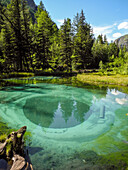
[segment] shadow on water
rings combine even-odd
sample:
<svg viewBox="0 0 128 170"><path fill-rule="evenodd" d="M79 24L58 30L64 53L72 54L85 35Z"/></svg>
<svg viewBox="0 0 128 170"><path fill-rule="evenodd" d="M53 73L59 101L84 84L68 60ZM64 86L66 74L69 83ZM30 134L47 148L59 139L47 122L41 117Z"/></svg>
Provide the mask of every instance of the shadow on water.
<svg viewBox="0 0 128 170"><path fill-rule="evenodd" d="M37 153L43 151L41 150L45 150L43 148L39 147L26 147L26 149L27 149L29 154L32 155L36 154Z"/></svg>

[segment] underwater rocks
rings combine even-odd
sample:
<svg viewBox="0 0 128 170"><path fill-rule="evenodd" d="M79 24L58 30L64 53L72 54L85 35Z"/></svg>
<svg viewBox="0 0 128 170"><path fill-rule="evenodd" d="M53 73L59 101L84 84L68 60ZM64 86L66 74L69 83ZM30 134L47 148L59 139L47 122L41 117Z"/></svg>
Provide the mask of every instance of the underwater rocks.
<svg viewBox="0 0 128 170"><path fill-rule="evenodd" d="M18 131L10 133L7 137L4 143L0 143L0 168L2 168L4 170L8 169L9 165L10 165L11 170L15 170L17 169L19 170L25 168L27 170L33 170L32 166L28 153L27 154L24 150L24 147L23 136L26 131L27 127L25 126L24 126L18 130Z"/></svg>

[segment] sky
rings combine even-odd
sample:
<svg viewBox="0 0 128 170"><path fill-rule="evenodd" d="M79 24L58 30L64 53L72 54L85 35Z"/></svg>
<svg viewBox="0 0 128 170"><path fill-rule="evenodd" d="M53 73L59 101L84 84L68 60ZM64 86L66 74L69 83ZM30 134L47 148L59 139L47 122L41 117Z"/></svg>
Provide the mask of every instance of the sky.
<svg viewBox="0 0 128 170"><path fill-rule="evenodd" d="M106 35L109 42L113 41L118 38L126 34L128 34L128 0L42 0L43 3L46 9L49 13L52 19L58 26L59 28L63 23L64 19L69 18L73 21L74 15L75 17L77 13L80 13L82 9L83 9L87 23L89 23L93 29L94 36L96 37L100 34ZM34 0L37 6L38 5L39 5L40 0Z"/></svg>

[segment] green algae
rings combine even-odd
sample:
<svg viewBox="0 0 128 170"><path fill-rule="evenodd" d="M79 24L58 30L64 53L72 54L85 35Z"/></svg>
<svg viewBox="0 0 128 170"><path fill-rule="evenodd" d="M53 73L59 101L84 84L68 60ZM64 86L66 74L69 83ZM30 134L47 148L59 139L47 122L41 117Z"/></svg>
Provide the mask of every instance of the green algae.
<svg viewBox="0 0 128 170"><path fill-rule="evenodd" d="M92 165L92 170L95 166L95 165L100 169L107 169L105 170L112 169L118 169L116 170L124 169L124 170L128 168L128 151L119 152L115 152L108 154L104 155L100 155L95 152L91 150L87 150L89 151L84 151L76 153L74 157L79 159L83 161L85 164L85 168L88 165Z"/></svg>
<svg viewBox="0 0 128 170"><path fill-rule="evenodd" d="M125 137L128 142L128 127L126 127L126 129L121 131L121 135Z"/></svg>
<svg viewBox="0 0 128 170"><path fill-rule="evenodd" d="M95 159L93 160L97 160L95 162L95 164L102 166L105 169L113 168L114 169L127 169L128 167L128 127L123 125L126 125L128 121L128 119L126 116L127 110L128 112L128 107L123 107L123 108L116 110L116 116L117 121L121 118L122 121L120 125L112 125L112 126L109 132L106 133L99 136L95 141L95 148L93 148L93 151L95 151L95 154L93 154L93 156L95 155ZM83 159L87 162L87 152L89 155L89 151L85 151L85 153L83 152L79 154L79 157ZM106 166L109 165L109 168ZM125 140L122 140L123 139Z"/></svg>
<svg viewBox="0 0 128 170"><path fill-rule="evenodd" d="M102 164L105 165L103 164L108 164L112 167L113 165L114 169L119 169L117 170L121 169L125 169L128 168L128 151L124 151L122 152L115 152L110 154L104 155L101 157L102 158L98 160L98 163Z"/></svg>
<svg viewBox="0 0 128 170"><path fill-rule="evenodd" d="M75 157L80 159L87 163L92 164L96 164L101 157L102 156L100 156L95 152L91 150L87 150L89 151L84 151L76 153L75 156Z"/></svg>
<svg viewBox="0 0 128 170"><path fill-rule="evenodd" d="M125 107L125 106L121 108L116 110L115 115L116 113L116 119L115 117L116 121L115 119L116 122L120 121L120 122L119 126L118 123L114 125L113 124L109 132L104 134L103 134L96 139L96 143L98 148L100 149L98 150L104 150L104 152L106 152L110 150L110 151L114 150L112 151L118 150L116 151L121 150L128 150L128 146L126 141L128 140L128 127L123 125L126 125L128 122L128 116L127 118L126 114L128 111L128 107ZM121 118L121 122L120 120Z"/></svg>
<svg viewBox="0 0 128 170"><path fill-rule="evenodd" d="M103 135L103 134L99 137L98 138L97 140L96 138L95 145L96 148L94 148L95 151L99 153L100 153L101 150L102 152L102 153L106 154L112 152L124 150L124 151L128 150L128 144L124 141L127 141L126 137L127 135L127 130L122 130L122 135L123 133L122 137L123 135L124 139L123 141L121 136L121 140L119 135L119 137L116 136L118 136L118 132L117 131L121 129L119 128L117 129L116 127L112 129L111 132L107 133Z"/></svg>
<svg viewBox="0 0 128 170"><path fill-rule="evenodd" d="M1 121L0 119L0 141L1 141L8 136L6 135L10 133L12 129L11 129L7 126L8 125L2 122Z"/></svg>
<svg viewBox="0 0 128 170"><path fill-rule="evenodd" d="M4 142L6 139L7 135L6 134L2 134L1 136L0 134L0 142Z"/></svg>
<svg viewBox="0 0 128 170"><path fill-rule="evenodd" d="M28 131L26 131L24 135L24 146L30 146L32 142L32 133Z"/></svg>
<svg viewBox="0 0 128 170"><path fill-rule="evenodd" d="M116 110L115 112L116 118L115 122L118 122L114 124L113 124L108 132L99 136L95 141L91 141L93 142L95 147L92 147L93 151L86 151L80 152L77 156L78 158L83 159L85 163L93 164L97 165L102 169L128 169L128 128L126 125L128 121L127 113L128 111L128 107L126 106ZM119 122L118 124L119 120L121 120L120 123Z"/></svg>

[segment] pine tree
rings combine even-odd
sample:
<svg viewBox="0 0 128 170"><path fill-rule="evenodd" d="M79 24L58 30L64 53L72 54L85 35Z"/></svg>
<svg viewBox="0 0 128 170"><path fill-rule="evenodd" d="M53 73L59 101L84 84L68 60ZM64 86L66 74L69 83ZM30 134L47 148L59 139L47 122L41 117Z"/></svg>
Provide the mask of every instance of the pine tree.
<svg viewBox="0 0 128 170"><path fill-rule="evenodd" d="M57 69L59 64L60 52L59 36L59 32L57 27L56 24L53 24L53 33L51 39L51 45L50 49L51 55L52 56L51 59L51 63L50 63L53 69L54 68L56 71Z"/></svg>
<svg viewBox="0 0 128 170"><path fill-rule="evenodd" d="M88 66L91 62L91 50L93 43L93 36L92 31L90 25L86 22L85 17L83 11L83 9L80 14L79 16L77 13L77 17L76 15L75 19L77 22L75 23L75 27L77 32L73 33L75 34L74 39L74 56L73 61L75 66L73 66L79 69L84 69L88 67Z"/></svg>
<svg viewBox="0 0 128 170"><path fill-rule="evenodd" d="M37 49L38 63L38 67L43 69L47 68L48 64L49 50L50 43L49 36L48 23L48 16L46 12L47 11L42 11L39 15L37 19L37 40L36 38L37 44Z"/></svg>
<svg viewBox="0 0 128 170"><path fill-rule="evenodd" d="M80 16L79 15L81 14L77 13L78 14L74 17L73 22L73 32L76 33L78 32L79 24Z"/></svg>
<svg viewBox="0 0 128 170"><path fill-rule="evenodd" d="M16 56L14 55L15 53L15 48L13 43L12 42L12 33L7 27L6 25L5 28L3 30L4 35L3 42L3 48L4 46L3 51L5 58L5 63L7 70L13 70L14 68L15 65L16 67Z"/></svg>
<svg viewBox="0 0 128 170"><path fill-rule="evenodd" d="M104 35L104 41L102 42L107 43L108 43L106 35Z"/></svg>
<svg viewBox="0 0 128 170"><path fill-rule="evenodd" d="M70 70L71 72L72 68L72 62L71 58L72 54L72 32L71 25L71 21L68 17L67 20L65 18L64 23L61 27L60 30L60 65L64 67L63 68L67 70L68 71Z"/></svg>
<svg viewBox="0 0 128 170"><path fill-rule="evenodd" d="M105 44L100 42L103 42L101 41L102 39L99 40L99 36L96 41L94 43L92 48L92 52L93 58L91 67L94 68L99 68L99 64L101 60L104 65L108 60L109 57L108 56L109 47L107 43Z"/></svg>
<svg viewBox="0 0 128 170"><path fill-rule="evenodd" d="M30 65L32 68L32 61L31 57L33 45L32 47L32 32L30 28L31 21L29 11L27 7L27 3L26 0L22 0L22 26L23 24L22 29L23 41L24 55L24 59L23 64L24 62L24 69L25 67L28 71L30 68L29 69Z"/></svg>
<svg viewBox="0 0 128 170"><path fill-rule="evenodd" d="M97 41L99 44L103 44L104 43L103 39L103 35L102 34L97 37Z"/></svg>
<svg viewBox="0 0 128 170"><path fill-rule="evenodd" d="M26 4L25 0L11 0L11 3L7 6L6 10L7 11L3 10L2 15L3 18L6 31L4 32L6 32L4 40L5 40L5 50L7 45L8 46L9 46L9 42L11 43L15 52L12 53L13 59L12 57L13 64L16 70L19 71L17 70L21 71L25 69L26 65L28 62L27 58L31 57L30 56L30 54L28 54L29 48L28 50L28 46L30 46L30 39L28 35L29 33L29 20L28 15L29 17L29 13L26 9L27 4ZM10 57L11 55L10 51L7 51L7 53L10 53ZM9 37L8 39L9 35L10 34L10 39ZM7 48L8 50L11 48ZM28 70L28 65L27 68ZM10 41L7 41L8 40ZM8 60L8 57L7 58Z"/></svg>
<svg viewBox="0 0 128 170"><path fill-rule="evenodd" d="M43 68L41 69L51 68L53 69L50 63L51 61L52 56L51 55L51 47L53 38L54 30L54 26L55 24L51 19L47 11L45 9L44 11L44 6L40 5L38 8L37 12L35 16L36 16L37 23L35 24L36 40L36 45L37 67L39 69Z"/></svg>
<svg viewBox="0 0 128 170"><path fill-rule="evenodd" d="M13 58L15 58L15 62L17 62L17 67L18 69L22 69L22 63L21 65L22 56L21 52L20 48L22 48L21 41L21 29L20 14L21 16L20 11L20 0L12 0L10 4L8 5L7 10L3 9L2 12L2 16L4 21L5 27L4 25L5 33L5 37L4 39L5 41L4 45L5 43L5 49L6 49L5 52L8 49L8 50L11 48L6 48L7 47L9 47L11 43L12 44L14 48L13 48L15 51ZM7 53L10 53L10 51L7 51ZM10 44L8 44L9 42ZM11 57L11 54L10 55Z"/></svg>
<svg viewBox="0 0 128 170"><path fill-rule="evenodd" d="M95 41L92 48L92 52L93 58L92 67L95 68L99 68L99 63L102 61L103 64L105 64L109 62L113 62L114 58L118 56L118 48L116 44L114 43L112 43L108 44L106 40L105 42L105 37L103 42L102 35L99 35Z"/></svg>

